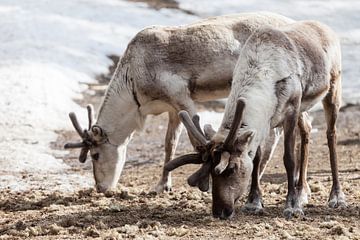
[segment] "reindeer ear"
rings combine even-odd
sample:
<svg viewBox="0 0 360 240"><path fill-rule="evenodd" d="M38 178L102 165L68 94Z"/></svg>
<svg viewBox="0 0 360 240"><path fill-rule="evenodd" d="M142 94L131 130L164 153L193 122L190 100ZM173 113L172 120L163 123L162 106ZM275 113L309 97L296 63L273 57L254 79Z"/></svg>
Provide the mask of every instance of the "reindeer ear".
<svg viewBox="0 0 360 240"><path fill-rule="evenodd" d="M242 143L246 143L249 144L253 139L256 133L256 130L250 130L252 129L248 130L247 130L241 134L238 138L238 141Z"/></svg>
<svg viewBox="0 0 360 240"><path fill-rule="evenodd" d="M250 144L256 134L256 132L257 131L249 129L251 130L247 130L241 133L240 136L238 136L235 142L235 147L236 151L240 151L240 152L244 151L246 147Z"/></svg>
<svg viewBox="0 0 360 240"><path fill-rule="evenodd" d="M104 136L104 133L101 127L96 125L95 125L91 127L91 132L93 133L94 137L100 137Z"/></svg>

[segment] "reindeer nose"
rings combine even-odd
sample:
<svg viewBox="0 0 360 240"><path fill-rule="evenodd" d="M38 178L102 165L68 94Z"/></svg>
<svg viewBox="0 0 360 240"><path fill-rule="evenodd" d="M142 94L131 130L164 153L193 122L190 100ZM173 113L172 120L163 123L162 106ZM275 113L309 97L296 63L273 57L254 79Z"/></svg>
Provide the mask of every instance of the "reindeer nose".
<svg viewBox="0 0 360 240"><path fill-rule="evenodd" d="M98 193L105 193L107 191L107 187L105 187L100 184L96 184L96 189Z"/></svg>
<svg viewBox="0 0 360 240"><path fill-rule="evenodd" d="M224 208L220 217L220 219L224 220L225 219L229 219L233 217L234 210L231 208Z"/></svg>
<svg viewBox="0 0 360 240"><path fill-rule="evenodd" d="M233 208L229 207L224 207L226 208L216 210L213 212L213 216L216 218L219 218L223 220L229 219L233 217L234 213L234 212Z"/></svg>

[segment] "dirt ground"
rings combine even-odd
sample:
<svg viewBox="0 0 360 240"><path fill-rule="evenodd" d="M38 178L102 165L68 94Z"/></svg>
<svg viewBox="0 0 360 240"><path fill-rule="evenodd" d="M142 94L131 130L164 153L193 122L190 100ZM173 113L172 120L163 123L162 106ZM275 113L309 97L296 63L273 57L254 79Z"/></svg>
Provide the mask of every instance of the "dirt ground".
<svg viewBox="0 0 360 240"><path fill-rule="evenodd" d="M54 192L46 188L46 180L41 190L16 193L4 190L0 192L0 239L87 239L91 238L114 239L132 238L137 239L312 239L360 239L360 148L360 123L360 106L350 106L342 109L338 124L338 151L341 183L348 200L348 207L343 209L329 209L326 205L331 185L331 176L328 157L323 112L318 112L311 115L315 117L312 128L317 129L312 135L309 172L309 181L312 193L309 203L305 208L305 216L287 221L283 218L282 214L286 192L286 181L285 172L282 162L282 147L280 142L275 155L268 167L261 184L264 198L265 212L262 216L254 216L240 211L246 197L242 198L237 205L236 214L232 220L225 221L211 218L211 193L202 193L197 189L187 186L186 179L199 166L187 166L173 172L173 191L159 195L149 194L149 189L159 180L164 156L164 136L167 124L167 114L149 118L143 131L136 133L129 146L127 163L116 192L108 195L99 194L90 189L83 189L74 193ZM77 161L78 151L74 150L66 157L65 162L72 166L72 170L81 174L91 172L91 163L81 164ZM73 132L61 132L58 140L52 147L59 150L67 140L78 138ZM178 147L177 154L185 153L192 150L185 133L183 133ZM89 87L100 91L91 97L87 96L83 102L91 101L98 105L104 86L94 85Z"/></svg>
<svg viewBox="0 0 360 240"><path fill-rule="evenodd" d="M342 109L338 123L338 152L341 184L347 197L348 207L341 209L331 209L327 207L327 200L331 185L331 176L325 132L325 121L322 111L311 114L314 118L313 128L318 130L312 134L309 162L309 182L312 192L309 203L305 208L305 216L285 221L282 215L287 188L285 170L282 161L282 143L281 141L272 160L268 166L261 183L265 208L264 214L258 217L241 211L246 195L238 202L234 219L225 221L211 218L211 193L202 193L198 189L189 187L186 182L187 177L199 166L186 166L173 172L173 191L158 195L149 194L149 190L160 178L164 155L164 141L167 122L167 114L148 118L143 131L136 133L128 149L128 160L115 193L106 195L97 193L92 189L82 189L73 193L54 192L46 187L46 176L42 189L23 192L0 191L0 239L167 239L360 239L360 106L349 106ZM89 86L92 91L85 93L85 100L79 103L84 106L88 101L98 106L105 88L104 83L108 82L110 73L99 77L99 83ZM68 172L82 174L91 173L91 163L82 164L77 161L78 151L74 150L63 160L72 167ZM59 140L50 146L58 151L69 140L73 140L79 137L73 132L59 132ZM177 151L177 156L193 150L183 131ZM198 106L202 109L209 108L222 110L221 104L213 103ZM152 3L157 1L144 1L156 9L163 7ZM168 8L178 8L171 0ZM118 56L110 56L116 63ZM111 66L110 72L115 69Z"/></svg>

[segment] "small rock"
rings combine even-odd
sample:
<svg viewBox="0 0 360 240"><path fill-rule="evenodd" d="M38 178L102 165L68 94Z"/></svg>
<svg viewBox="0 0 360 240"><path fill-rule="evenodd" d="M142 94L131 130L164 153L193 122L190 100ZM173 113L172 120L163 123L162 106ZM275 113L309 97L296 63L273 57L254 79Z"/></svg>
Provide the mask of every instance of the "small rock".
<svg viewBox="0 0 360 240"><path fill-rule="evenodd" d="M287 231L283 230L281 233L282 237L285 239L293 239L293 238Z"/></svg>
<svg viewBox="0 0 360 240"><path fill-rule="evenodd" d="M39 234L39 230L35 227L29 227L28 230L30 236L38 236Z"/></svg>
<svg viewBox="0 0 360 240"><path fill-rule="evenodd" d="M26 226L24 222L20 220L21 221L18 221L15 225L16 230L21 231L21 230L25 230L26 228Z"/></svg>
<svg viewBox="0 0 360 240"><path fill-rule="evenodd" d="M1 236L0 239L2 239L1 237L4 236L8 235L11 236L16 236L28 238L30 234L29 233L28 231L18 231L14 229L10 229L6 231L6 235L3 235ZM15 239L13 238L8 238L11 239ZM6 237L4 238L5 240L6 238Z"/></svg>
<svg viewBox="0 0 360 240"><path fill-rule="evenodd" d="M136 225L129 225L128 224L124 225L124 226L120 228L119 232L127 234L130 236L135 236L139 230L139 227Z"/></svg>
<svg viewBox="0 0 360 240"><path fill-rule="evenodd" d="M122 210L122 209L121 205L117 204L112 204L109 206L109 210L112 212L121 212Z"/></svg>
<svg viewBox="0 0 360 240"><path fill-rule="evenodd" d="M281 221L277 220L275 220L275 225L280 228L283 228L284 226L284 225Z"/></svg>
<svg viewBox="0 0 360 240"><path fill-rule="evenodd" d="M186 235L189 231L188 229L187 229L183 226L179 227L181 228L171 228L167 233L167 235L172 236L182 237Z"/></svg>
<svg viewBox="0 0 360 240"><path fill-rule="evenodd" d="M95 237L93 238L100 237L100 232L96 229L92 227L88 227L85 233L85 236L90 237Z"/></svg>
<svg viewBox="0 0 360 240"><path fill-rule="evenodd" d="M192 192L191 194L190 192L187 196L187 199L190 200L201 200L201 195L197 192Z"/></svg>
<svg viewBox="0 0 360 240"><path fill-rule="evenodd" d="M265 222L265 227L264 225L265 229L271 229L272 227L270 224L266 223Z"/></svg>
<svg viewBox="0 0 360 240"><path fill-rule="evenodd" d="M72 218L66 218L60 222L60 225L63 227L67 228L73 226L77 225L76 224L75 220Z"/></svg>
<svg viewBox="0 0 360 240"><path fill-rule="evenodd" d="M93 192L94 194L94 190L93 188L89 188L89 189L80 190L78 193L79 198L87 197L92 196Z"/></svg>
<svg viewBox="0 0 360 240"><path fill-rule="evenodd" d="M84 216L84 220L87 222L93 222L94 218L91 214L88 214Z"/></svg>
<svg viewBox="0 0 360 240"><path fill-rule="evenodd" d="M310 185L311 192L315 193L318 192L322 191L324 188L324 187L321 182L319 182L317 181Z"/></svg>
<svg viewBox="0 0 360 240"><path fill-rule="evenodd" d="M124 238L115 230L114 230L104 236L103 239L106 240L119 240Z"/></svg>
<svg viewBox="0 0 360 240"><path fill-rule="evenodd" d="M330 229L339 224L338 223L337 221L328 221L326 222L320 223L320 228L325 228Z"/></svg>
<svg viewBox="0 0 360 240"><path fill-rule="evenodd" d="M348 235L348 233L346 229L342 226L339 225L334 227L331 230L331 234L334 235Z"/></svg>
<svg viewBox="0 0 360 240"><path fill-rule="evenodd" d="M53 235L58 235L60 232L62 228L55 224L51 224L53 225L50 225L49 229L49 233Z"/></svg>

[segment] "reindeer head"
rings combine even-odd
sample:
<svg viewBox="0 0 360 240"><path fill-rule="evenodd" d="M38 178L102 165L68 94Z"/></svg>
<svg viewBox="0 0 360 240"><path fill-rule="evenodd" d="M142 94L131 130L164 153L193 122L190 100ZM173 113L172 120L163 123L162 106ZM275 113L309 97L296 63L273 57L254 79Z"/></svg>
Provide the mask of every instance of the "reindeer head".
<svg viewBox="0 0 360 240"><path fill-rule="evenodd" d="M93 125L94 121L93 107L90 105L87 106L88 116L88 129L82 129L74 112L69 113L70 119L75 129L81 138L83 142L71 143L67 143L64 147L65 149L74 148L81 148L79 159L81 163L85 163L89 150L92 159L94 176L97 190L99 192L104 192L115 187L122 169L122 164L118 163L118 146L111 143L110 142L106 133L99 125Z"/></svg>
<svg viewBox="0 0 360 240"><path fill-rule="evenodd" d="M242 115L245 105L244 99L238 99L234 118L227 136L224 141L218 141L214 136L216 133L210 125L205 125L203 134L199 124L199 118L197 115L191 120L187 112L183 111L179 112L179 117L187 129L190 136L196 140L197 144L196 148L197 152L181 156L171 161L164 166L166 170L171 171L180 166L191 163L198 164L202 164L201 168L188 178L188 184L191 186L196 186L202 191L208 191L209 187L209 177L212 176L212 191L213 201L212 210L214 217L219 217L223 219L232 217L234 212L234 205L238 198L246 191L250 178L252 170L252 159L249 155L249 144L253 138L255 132L251 131L244 132L238 136L238 129L241 124Z"/></svg>

